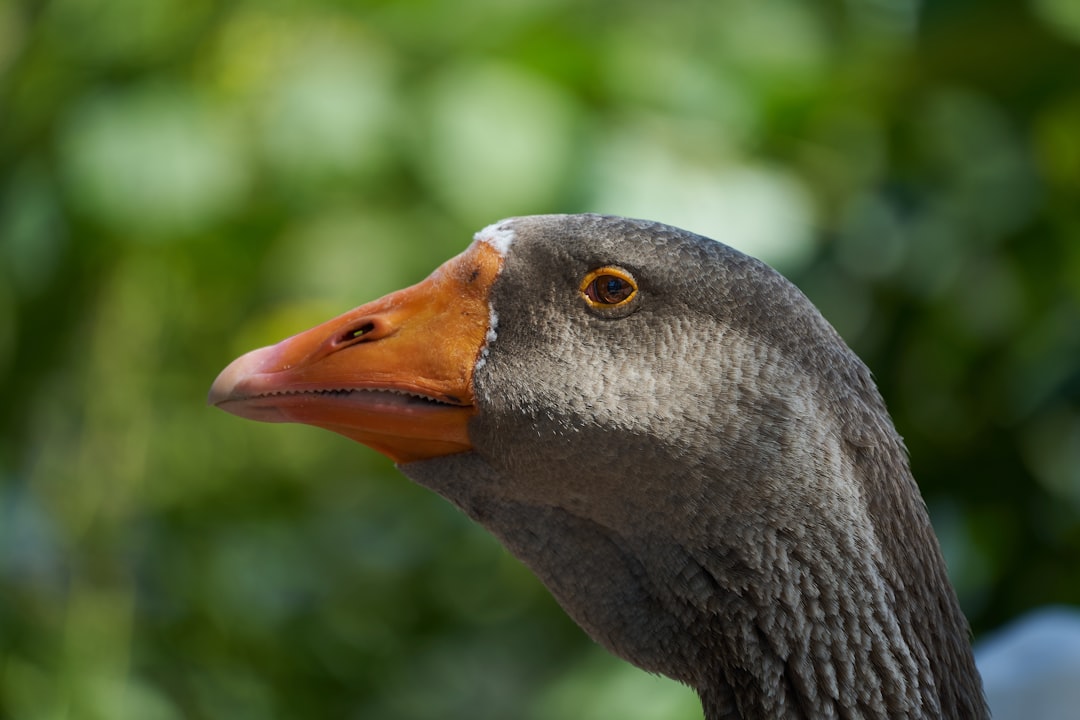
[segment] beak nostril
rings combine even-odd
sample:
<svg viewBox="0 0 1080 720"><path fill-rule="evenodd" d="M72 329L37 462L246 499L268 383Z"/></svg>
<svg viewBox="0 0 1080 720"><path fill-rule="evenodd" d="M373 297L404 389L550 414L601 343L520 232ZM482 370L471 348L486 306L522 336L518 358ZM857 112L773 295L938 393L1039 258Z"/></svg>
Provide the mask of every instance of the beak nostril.
<svg viewBox="0 0 1080 720"><path fill-rule="evenodd" d="M341 334L333 344L338 347L368 340L370 335L372 335L376 329L376 324L370 320L364 322L358 326L351 327Z"/></svg>

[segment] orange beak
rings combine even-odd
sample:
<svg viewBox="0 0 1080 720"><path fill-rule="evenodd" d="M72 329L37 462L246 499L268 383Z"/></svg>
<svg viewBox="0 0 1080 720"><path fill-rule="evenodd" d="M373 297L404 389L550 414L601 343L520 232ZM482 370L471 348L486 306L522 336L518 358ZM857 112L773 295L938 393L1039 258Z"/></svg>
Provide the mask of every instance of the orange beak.
<svg viewBox="0 0 1080 720"><path fill-rule="evenodd" d="M486 343L490 322L489 291L501 267L502 256L488 244L479 242L447 262L421 283L386 296L274 345L250 352L233 361L214 381L207 402L244 418L269 422L295 422L319 426L363 443L402 464L471 450L467 425L474 412L473 371Z"/></svg>

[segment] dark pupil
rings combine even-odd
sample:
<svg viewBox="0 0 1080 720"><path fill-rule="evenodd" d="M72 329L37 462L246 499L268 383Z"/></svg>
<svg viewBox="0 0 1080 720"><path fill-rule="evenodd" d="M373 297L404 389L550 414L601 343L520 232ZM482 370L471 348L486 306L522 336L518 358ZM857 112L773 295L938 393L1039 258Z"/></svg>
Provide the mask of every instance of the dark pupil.
<svg viewBox="0 0 1080 720"><path fill-rule="evenodd" d="M598 279L600 301L613 305L626 299L630 293L630 285L621 279L613 276Z"/></svg>

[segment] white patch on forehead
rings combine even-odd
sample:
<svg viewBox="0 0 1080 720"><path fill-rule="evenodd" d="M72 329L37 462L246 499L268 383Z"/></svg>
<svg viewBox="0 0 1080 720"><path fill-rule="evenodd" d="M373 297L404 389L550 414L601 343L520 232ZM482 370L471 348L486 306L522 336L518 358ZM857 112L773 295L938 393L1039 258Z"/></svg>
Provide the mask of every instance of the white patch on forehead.
<svg viewBox="0 0 1080 720"><path fill-rule="evenodd" d="M509 249L515 238L515 232L511 227L512 219L504 219L486 227L475 234L474 240L480 241L486 243L498 252L504 257L508 254Z"/></svg>
<svg viewBox="0 0 1080 720"><path fill-rule="evenodd" d="M505 258L515 238L515 232L512 228L513 218L501 220L486 227L475 234L474 241L484 242ZM481 369L486 363L491 346L497 338L498 322L498 316L494 306L489 302L489 323L485 338L485 342L473 371Z"/></svg>
<svg viewBox="0 0 1080 720"><path fill-rule="evenodd" d="M485 343L481 351L480 356L475 366L477 370L485 366L491 345L497 339L498 316L493 306L489 304L489 325L485 337Z"/></svg>

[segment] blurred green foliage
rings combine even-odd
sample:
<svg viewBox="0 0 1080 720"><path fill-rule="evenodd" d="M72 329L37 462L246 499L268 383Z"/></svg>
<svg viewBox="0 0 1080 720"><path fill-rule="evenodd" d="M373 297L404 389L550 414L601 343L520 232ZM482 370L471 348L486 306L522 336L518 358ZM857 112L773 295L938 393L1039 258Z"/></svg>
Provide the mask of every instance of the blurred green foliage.
<svg viewBox="0 0 1080 720"><path fill-rule="evenodd" d="M695 0L683 2L355 0L6 0L0 10L0 716L14 720L226 718L693 718L701 715L690 692L630 668L593 648L530 576L491 539L367 449L309 427L256 425L203 406L211 379L231 358L422 277L494 219L514 214L594 210L662 220L715 237L773 262L801 285L873 369L909 447L966 609L977 634L1034 605L1080 601L1080 8L1074 0L832 0Z"/></svg>

